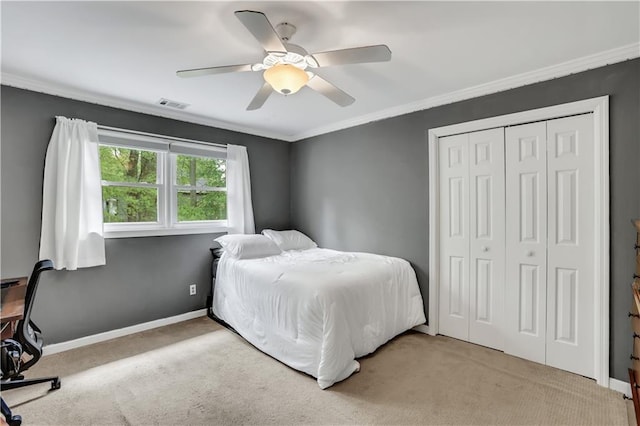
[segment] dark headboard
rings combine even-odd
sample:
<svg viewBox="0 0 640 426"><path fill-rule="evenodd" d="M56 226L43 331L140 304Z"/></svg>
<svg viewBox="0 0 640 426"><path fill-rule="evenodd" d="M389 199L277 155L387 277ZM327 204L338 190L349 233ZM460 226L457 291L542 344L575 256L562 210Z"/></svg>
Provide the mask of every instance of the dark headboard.
<svg viewBox="0 0 640 426"><path fill-rule="evenodd" d="M214 288L217 271L218 263L223 251L222 247L216 242L214 242L214 246L210 248L212 256L211 271L211 285L209 293L207 299L207 312L209 317L215 320L218 320L213 313L212 309L213 295Z"/></svg>
<svg viewBox="0 0 640 426"><path fill-rule="evenodd" d="M212 277L214 280L216 276L218 263L221 256L222 256L223 250L221 246L218 243L214 242L214 246L210 248L210 249L212 256L212 263L211 267Z"/></svg>

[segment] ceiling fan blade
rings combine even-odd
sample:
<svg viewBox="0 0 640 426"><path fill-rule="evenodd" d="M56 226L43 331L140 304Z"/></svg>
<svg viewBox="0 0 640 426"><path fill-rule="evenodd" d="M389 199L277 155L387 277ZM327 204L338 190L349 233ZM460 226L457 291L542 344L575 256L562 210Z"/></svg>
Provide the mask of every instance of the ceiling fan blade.
<svg viewBox="0 0 640 426"><path fill-rule="evenodd" d="M387 45L370 46L338 50L315 53L311 55L316 61L319 67L350 64L389 61L391 58L391 52Z"/></svg>
<svg viewBox="0 0 640 426"><path fill-rule="evenodd" d="M253 35L263 47L265 51L270 52L287 52L287 51L280 38L267 18L262 12L245 10L241 11L236 11L235 15Z"/></svg>
<svg viewBox="0 0 640 426"><path fill-rule="evenodd" d="M267 99L273 91L272 87L269 83L265 82L263 86L262 86L246 109L249 110L255 110L261 108Z"/></svg>
<svg viewBox="0 0 640 426"><path fill-rule="evenodd" d="M323 95L340 106L345 107L353 103L355 99L331 83L319 76L316 75L307 82L307 86Z"/></svg>
<svg viewBox="0 0 640 426"><path fill-rule="evenodd" d="M176 74L177 76L185 78L190 77L196 77L206 75L226 73L235 72L239 72L252 71L252 65L248 64L243 65L235 65L203 68L183 70L177 71Z"/></svg>

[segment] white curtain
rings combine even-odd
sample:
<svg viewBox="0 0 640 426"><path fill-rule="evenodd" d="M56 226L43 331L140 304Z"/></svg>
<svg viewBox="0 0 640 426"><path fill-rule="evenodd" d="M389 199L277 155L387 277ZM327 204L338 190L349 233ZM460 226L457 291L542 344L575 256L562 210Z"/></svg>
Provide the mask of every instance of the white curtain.
<svg viewBox="0 0 640 426"><path fill-rule="evenodd" d="M56 269L66 269L71 270L105 264L105 248L103 232L102 197L97 129L96 123L56 116L56 125L53 131L46 154L43 188L43 202L40 250L40 259L51 259Z"/></svg>
<svg viewBox="0 0 640 426"><path fill-rule="evenodd" d="M227 147L227 168L226 172L227 190L227 210L229 233L254 234L255 232L254 218L251 197L251 189L248 157L246 147L228 144Z"/></svg>

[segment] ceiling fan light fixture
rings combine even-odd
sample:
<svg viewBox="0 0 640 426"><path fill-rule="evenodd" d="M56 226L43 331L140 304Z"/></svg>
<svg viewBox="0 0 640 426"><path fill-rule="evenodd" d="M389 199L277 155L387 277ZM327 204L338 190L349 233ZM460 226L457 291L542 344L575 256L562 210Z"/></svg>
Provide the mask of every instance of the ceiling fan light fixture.
<svg viewBox="0 0 640 426"><path fill-rule="evenodd" d="M294 94L304 86L324 96L338 105L344 107L352 104L355 99L333 84L313 72L317 68L329 66L376 62L383 62L391 60L391 51L387 45L374 45L327 51L310 54L302 47L289 42L296 30L295 26L285 22L274 27L263 12L249 10L237 10L234 14L260 44L265 54L261 63L219 66L181 70L177 71L177 76L182 78L225 73L250 71L263 73L264 83L246 109L255 110L262 107L273 90L284 95Z"/></svg>
<svg viewBox="0 0 640 426"><path fill-rule="evenodd" d="M304 59L308 67L317 68L319 67L319 65L317 61L314 57L310 55L306 55Z"/></svg>
<svg viewBox="0 0 640 426"><path fill-rule="evenodd" d="M284 95L289 95L297 92L309 81L309 77L305 71L293 65L285 64L278 64L266 70L263 75L265 81L269 83L274 90Z"/></svg>

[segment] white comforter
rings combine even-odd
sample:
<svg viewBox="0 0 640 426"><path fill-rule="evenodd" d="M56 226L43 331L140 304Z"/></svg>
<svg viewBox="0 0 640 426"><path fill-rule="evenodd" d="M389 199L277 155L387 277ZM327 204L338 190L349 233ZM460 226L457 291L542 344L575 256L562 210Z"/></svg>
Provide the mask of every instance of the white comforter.
<svg viewBox="0 0 640 426"><path fill-rule="evenodd" d="M315 376L320 387L324 389L346 378L359 369L359 363L354 359L370 353L395 336L425 321L423 303L414 271L406 260L365 253L342 252L317 248L300 251L287 251L280 255L257 259L237 260L223 253L218 266L213 302L214 314L229 324L241 335L256 347L293 368Z"/></svg>

